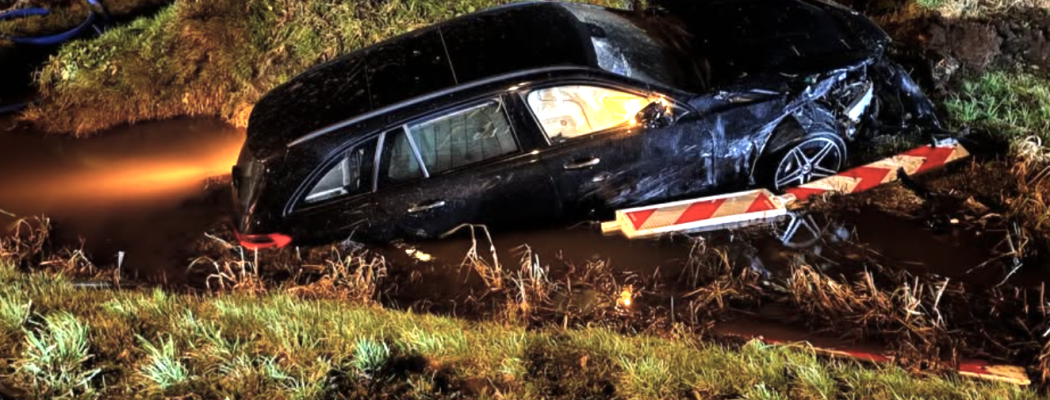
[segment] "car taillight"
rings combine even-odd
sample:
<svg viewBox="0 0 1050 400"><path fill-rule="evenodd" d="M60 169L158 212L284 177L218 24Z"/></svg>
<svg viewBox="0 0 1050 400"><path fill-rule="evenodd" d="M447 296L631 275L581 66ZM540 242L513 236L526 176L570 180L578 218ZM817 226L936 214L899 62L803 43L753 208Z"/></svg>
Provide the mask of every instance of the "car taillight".
<svg viewBox="0 0 1050 400"><path fill-rule="evenodd" d="M238 240L242 246L250 250L272 248L281 248L287 246L292 242L292 238L287 235L277 233L261 235L247 235L237 232L236 235Z"/></svg>

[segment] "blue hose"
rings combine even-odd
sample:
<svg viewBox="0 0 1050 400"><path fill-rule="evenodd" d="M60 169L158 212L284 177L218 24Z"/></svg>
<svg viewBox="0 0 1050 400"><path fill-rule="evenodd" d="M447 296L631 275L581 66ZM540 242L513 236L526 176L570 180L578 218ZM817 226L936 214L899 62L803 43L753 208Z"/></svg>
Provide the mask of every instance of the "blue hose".
<svg viewBox="0 0 1050 400"><path fill-rule="evenodd" d="M103 18L105 12L99 0L86 0L89 6L93 6L84 22L74 28L64 32L47 36L27 37L15 37L0 35L0 38L6 39L18 44L45 46L59 45L80 35L85 31L95 25L95 22L98 17L94 8L98 8L103 14ZM50 13L49 9L41 8L27 8L0 13L0 21L35 16L44 16Z"/></svg>
<svg viewBox="0 0 1050 400"><path fill-rule="evenodd" d="M99 0L86 0L89 5L89 13L85 21L74 28L64 32L52 35L32 37L13 37L0 34L0 38L9 40L16 44L42 46L52 46L61 44L79 36L92 27L96 27L96 32L100 32L95 23L99 15L104 22L108 17L106 12ZM27 8L0 13L0 21L36 16L50 15L50 10L43 8ZM22 102L8 105L0 105L0 115L18 112L26 108L31 102ZM95 14L97 9L100 14Z"/></svg>

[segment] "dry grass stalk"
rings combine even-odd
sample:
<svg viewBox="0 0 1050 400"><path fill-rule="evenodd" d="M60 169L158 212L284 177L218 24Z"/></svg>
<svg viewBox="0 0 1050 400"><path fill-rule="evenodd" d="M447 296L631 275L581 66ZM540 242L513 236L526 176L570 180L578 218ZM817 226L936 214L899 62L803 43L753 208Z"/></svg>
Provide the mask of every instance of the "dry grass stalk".
<svg viewBox="0 0 1050 400"><path fill-rule="evenodd" d="M205 281L207 289L212 290L212 281L216 282L216 289L223 291L228 290L254 294L266 292L266 285L259 273L258 250L255 250L253 260L247 260L242 247L232 245L217 237L205 234L207 237L221 244L230 251L225 253L217 259L206 256L199 257L191 262L189 270L198 264L211 264L215 272L207 276Z"/></svg>
<svg viewBox="0 0 1050 400"><path fill-rule="evenodd" d="M728 311L732 303L756 301L766 295L760 284L762 276L754 270L746 267L735 270L726 250L721 248L701 248L694 244L683 277L696 289L682 296L688 300L689 318L695 327L705 326L717 316Z"/></svg>
<svg viewBox="0 0 1050 400"><path fill-rule="evenodd" d="M99 274L99 270L96 267L87 257L83 250L83 242L80 249L73 250L65 249L58 253L46 255L46 261L41 262L40 266L49 270L71 275L86 276L94 276Z"/></svg>
<svg viewBox="0 0 1050 400"><path fill-rule="evenodd" d="M1050 150L1042 146L1038 139L1033 139L1014 146L1017 160L1010 170L1016 179L1018 193L1003 199L1010 209L1009 216L1022 222L1025 228L1033 233L1035 237L1043 238L1045 244L1050 245L1050 241L1047 237L1050 232Z"/></svg>
<svg viewBox="0 0 1050 400"><path fill-rule="evenodd" d="M692 240L692 245L690 249L689 258L686 263L682 276L691 287L699 287L705 281L723 276L727 274L731 274L733 269L728 256L728 252L721 248L708 249L706 242L703 238L697 238Z"/></svg>
<svg viewBox="0 0 1050 400"><path fill-rule="evenodd" d="M0 258L11 260L15 263L29 268L42 257L45 248L50 238L52 228L50 218L42 217L21 218L8 225L5 234L0 240Z"/></svg>
<svg viewBox="0 0 1050 400"><path fill-rule="evenodd" d="M503 311L505 320L528 320L532 318L534 313L539 310L553 310L550 306L553 302L556 294L561 293L571 296L572 278L573 273L569 273L564 286L551 279L549 266L541 264L540 257L527 244L514 249L515 253L520 253L520 269L507 278L515 287L507 301L507 305Z"/></svg>
<svg viewBox="0 0 1050 400"><path fill-rule="evenodd" d="M486 226L482 225L468 224L463 224L446 233L441 237L447 237L456 233L462 229L469 229L471 236L472 246L468 251L461 265L472 267L481 277L487 286L492 290L500 290L504 288L504 272L498 259L498 255L490 233ZM480 229L484 234L489 244L489 248L492 258L491 263L478 253L478 244L476 230Z"/></svg>
<svg viewBox="0 0 1050 400"><path fill-rule="evenodd" d="M320 272L321 276L317 281L306 285L296 286L287 290L291 294L308 298L331 298L356 301L362 303L370 304L375 302L381 281L387 276L387 267L385 258L381 256L375 256L366 251L358 251L352 252L344 257L337 248L332 247L332 256L326 261Z"/></svg>
<svg viewBox="0 0 1050 400"><path fill-rule="evenodd" d="M865 272L860 275L860 280L851 284L841 283L809 266L803 265L794 269L789 284L788 296L795 306L807 316L810 322L853 338L878 337L894 337L902 343L911 343L918 349L949 342L946 316L940 312L941 300L949 283L947 279L939 285L926 285L917 278L909 281L904 275L897 280L903 283L895 288L889 290L877 288L872 272Z"/></svg>

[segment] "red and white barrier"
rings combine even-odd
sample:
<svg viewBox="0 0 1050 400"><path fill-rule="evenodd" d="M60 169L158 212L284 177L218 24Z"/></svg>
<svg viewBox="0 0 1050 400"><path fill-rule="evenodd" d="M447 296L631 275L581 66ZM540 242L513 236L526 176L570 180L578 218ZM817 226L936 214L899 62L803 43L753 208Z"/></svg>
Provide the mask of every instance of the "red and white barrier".
<svg viewBox="0 0 1050 400"><path fill-rule="evenodd" d="M823 338L781 323L762 321L748 321L750 330L759 330L763 333L747 333L740 331L727 331L716 327L715 332L724 335L759 341L767 345L790 346L802 346L811 350L816 354L829 357L879 364L889 364L895 361L893 353L887 349L874 345L852 344L848 342L835 339ZM1031 385L1031 380L1022 366L1003 364L993 364L987 361L976 359L960 359L956 371L959 375L980 380L1003 382L1021 386Z"/></svg>
<svg viewBox="0 0 1050 400"><path fill-rule="evenodd" d="M954 161L967 157L969 153L961 144L940 147L926 146L916 148L896 156L842 172L836 175L808 183L797 187L786 189L785 192L794 195L798 201L804 201L813 196L830 192L841 193L856 193L868 190L883 184L898 180L897 170L902 169L909 175L920 174L943 166Z"/></svg>
<svg viewBox="0 0 1050 400"><path fill-rule="evenodd" d="M617 211L615 221L603 223L602 228L604 233L610 234L619 231L629 238L647 237L675 231L701 231L723 229L784 216L787 212L786 203L793 197L781 198L764 189L750 191L661 204Z"/></svg>
<svg viewBox="0 0 1050 400"><path fill-rule="evenodd" d="M764 189L754 190L628 209L616 211L616 220L602 223L602 231L606 234L621 233L630 239L649 237L671 232L699 232L745 226L764 222L787 215L789 208L798 208L810 197L827 193L858 193L898 179L897 170L902 169L909 175L920 174L968 156L968 151L958 143L945 146L922 146L901 154L796 187L787 189L785 195L777 196Z"/></svg>

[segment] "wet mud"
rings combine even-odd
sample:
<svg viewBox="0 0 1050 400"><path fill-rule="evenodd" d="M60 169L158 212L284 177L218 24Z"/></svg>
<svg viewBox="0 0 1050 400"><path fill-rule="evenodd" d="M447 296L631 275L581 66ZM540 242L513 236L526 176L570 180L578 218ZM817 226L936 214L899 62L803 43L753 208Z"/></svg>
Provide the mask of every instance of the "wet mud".
<svg viewBox="0 0 1050 400"><path fill-rule="evenodd" d="M1046 9L1014 9L983 15L970 15L944 16L907 0L856 0L843 2L872 18L893 37L897 45L897 59L909 67L914 77L924 85L930 95L941 97L957 86L961 75L979 73L989 68L1010 68L1022 67L1041 74L1050 73L1050 15Z"/></svg>

